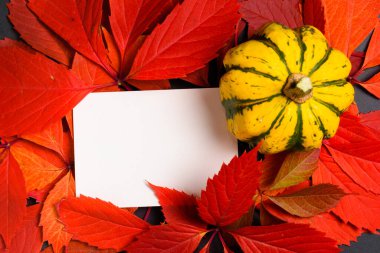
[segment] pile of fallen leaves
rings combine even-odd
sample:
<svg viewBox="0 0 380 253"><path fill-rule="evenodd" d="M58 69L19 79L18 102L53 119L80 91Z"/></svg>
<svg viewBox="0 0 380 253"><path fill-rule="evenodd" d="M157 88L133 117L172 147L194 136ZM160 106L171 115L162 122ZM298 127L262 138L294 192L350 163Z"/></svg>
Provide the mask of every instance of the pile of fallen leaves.
<svg viewBox="0 0 380 253"><path fill-rule="evenodd" d="M134 209L122 209L104 201L83 196L75 197L72 119L70 112L74 106L90 92L123 90L164 89L171 87L169 79L182 79L198 86L208 86L208 80L216 80L222 71L220 61L227 50L240 38L249 36L266 22L275 21L293 28L307 24L314 25L323 32L332 46L346 53L354 64L350 79L380 99L380 73L363 82L359 76L368 69L380 64L380 20L380 2L376 0L245 0L64 0L12 0L9 5L9 18L24 42L7 39L0 41L0 252L39 252L45 240L44 252L100 252L114 252L124 250L131 252L208 252L217 244L227 252L339 252L337 245L348 244L364 232L376 232L380 224L380 111L361 115L354 104L342 117L336 137L324 141L321 149L305 152L286 152L258 159L257 148L234 159L207 182L207 188L198 196L190 196L181 191L150 185L162 207L166 223L159 225L150 225L145 220L133 215ZM366 52L354 51L373 30ZM258 209L260 226L252 226L254 214Z"/></svg>

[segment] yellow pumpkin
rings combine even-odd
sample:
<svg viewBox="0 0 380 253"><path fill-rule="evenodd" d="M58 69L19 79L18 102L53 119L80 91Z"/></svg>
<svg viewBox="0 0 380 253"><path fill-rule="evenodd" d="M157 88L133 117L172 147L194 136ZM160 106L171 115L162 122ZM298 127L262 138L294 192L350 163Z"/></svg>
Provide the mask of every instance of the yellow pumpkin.
<svg viewBox="0 0 380 253"><path fill-rule="evenodd" d="M228 129L238 139L254 145L263 140L260 150L263 153L275 153L290 149L311 149L320 147L323 139L332 137L336 133L339 123L339 116L354 100L354 90L352 86L346 79L351 69L351 64L348 58L341 52L330 47L322 33L316 27L306 26L293 30L276 23L270 23L263 28L256 39L245 42L229 50L224 59L224 65L227 71L220 80L220 91L222 103L226 111Z"/></svg>

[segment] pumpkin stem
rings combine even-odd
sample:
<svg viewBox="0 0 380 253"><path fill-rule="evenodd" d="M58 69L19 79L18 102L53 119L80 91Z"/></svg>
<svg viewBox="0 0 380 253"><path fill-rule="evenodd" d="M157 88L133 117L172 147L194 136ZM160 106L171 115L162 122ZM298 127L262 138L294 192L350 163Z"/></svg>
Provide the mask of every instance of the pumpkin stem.
<svg viewBox="0 0 380 253"><path fill-rule="evenodd" d="M289 76L286 83L283 88L283 94L289 98L290 99L299 104L303 103L312 97L312 83L309 77L299 73L294 73L290 75Z"/></svg>

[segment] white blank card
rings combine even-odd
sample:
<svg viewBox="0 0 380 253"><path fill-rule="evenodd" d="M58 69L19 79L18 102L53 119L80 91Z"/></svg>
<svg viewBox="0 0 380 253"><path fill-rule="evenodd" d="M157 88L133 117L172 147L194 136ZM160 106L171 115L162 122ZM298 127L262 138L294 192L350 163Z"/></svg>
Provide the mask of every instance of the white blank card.
<svg viewBox="0 0 380 253"><path fill-rule="evenodd" d="M195 89L119 92L93 93L86 97L74 110L74 129L76 193L107 200L121 207L154 206L159 204L156 198L146 183L147 181L159 186L174 188L190 194L198 195L205 186L208 178L218 172L223 162L228 163L237 152L237 142L227 130L223 107L220 102L218 88Z"/></svg>

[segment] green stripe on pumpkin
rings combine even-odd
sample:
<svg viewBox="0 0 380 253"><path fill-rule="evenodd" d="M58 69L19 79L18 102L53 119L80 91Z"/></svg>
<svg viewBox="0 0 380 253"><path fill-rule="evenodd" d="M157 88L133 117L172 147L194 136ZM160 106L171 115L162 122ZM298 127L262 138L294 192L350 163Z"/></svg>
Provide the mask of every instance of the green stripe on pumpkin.
<svg viewBox="0 0 380 253"><path fill-rule="evenodd" d="M231 70L239 70L243 72L248 72L256 74L270 79L274 81L280 81L281 79L279 77L271 75L270 74L255 70L257 69L253 67L249 68L243 68L238 65L226 65L225 67L227 72Z"/></svg>
<svg viewBox="0 0 380 253"><path fill-rule="evenodd" d="M309 77L318 69L327 61L331 53L332 49L333 48L328 48L325 52L325 54L323 58L314 66L308 75Z"/></svg>
<svg viewBox="0 0 380 253"><path fill-rule="evenodd" d="M302 142L302 133L303 121L302 116L301 105L299 104L297 104L297 124L296 124L294 133L290 138L289 140L286 148L289 149L293 148L294 149L303 149Z"/></svg>

